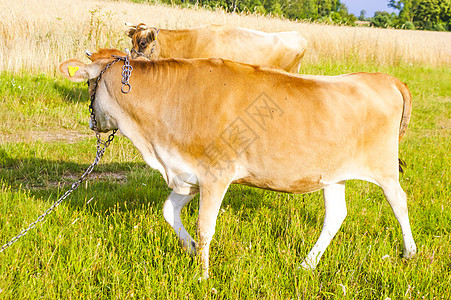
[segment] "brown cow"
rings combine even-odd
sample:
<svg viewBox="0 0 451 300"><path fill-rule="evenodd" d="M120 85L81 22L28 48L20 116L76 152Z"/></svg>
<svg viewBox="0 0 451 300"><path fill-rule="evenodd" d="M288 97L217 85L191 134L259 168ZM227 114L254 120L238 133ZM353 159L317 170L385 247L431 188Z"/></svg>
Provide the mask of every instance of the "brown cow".
<svg viewBox="0 0 451 300"><path fill-rule="evenodd" d="M132 28L127 31L127 35L132 39L132 58L143 56L149 58L204 58L217 57L250 64L261 65L270 65L279 67L289 72L299 73L300 61L304 55L307 47L307 42L297 31L270 33L227 25L219 25L201 26L189 29L177 30L158 29L150 27L142 23L137 26L125 23Z"/></svg>
<svg viewBox="0 0 451 300"><path fill-rule="evenodd" d="M235 183L277 191L296 193L306 193L323 189L326 214L320 237L303 262L302 267L309 269L315 268L331 240L339 229L347 213L345 199L345 181L352 179L367 180L381 187L402 229L405 258L415 256L416 248L409 223L406 196L399 183L398 162L398 144L407 129L411 111L411 95L405 84L395 78L385 74L356 73L337 76L303 76L220 59L164 59L152 61L130 61L133 69L129 82L133 88L129 94L121 93L123 62L116 62L99 78L97 90L90 84L90 94L95 93L94 110L98 131L106 132L117 128L133 142L149 165L160 172L173 191L164 204L164 217L175 230L182 245L191 253L199 252L203 263L204 277L208 277L209 249L222 200L230 184ZM60 72L71 81L95 80L112 58L105 56L87 65L75 59L60 64ZM184 227L180 218L181 208L200 192L197 244Z"/></svg>

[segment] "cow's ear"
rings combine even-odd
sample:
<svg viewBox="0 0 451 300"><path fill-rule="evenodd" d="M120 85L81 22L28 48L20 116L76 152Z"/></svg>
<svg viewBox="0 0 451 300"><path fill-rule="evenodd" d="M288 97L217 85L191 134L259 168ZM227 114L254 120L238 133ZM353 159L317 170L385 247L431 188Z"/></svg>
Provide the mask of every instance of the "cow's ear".
<svg viewBox="0 0 451 300"><path fill-rule="evenodd" d="M86 80L89 76L86 70L87 65L86 65L82 62L76 59L70 59L60 64L59 69L63 76L67 78L69 80L75 82L80 82Z"/></svg>
<svg viewBox="0 0 451 300"><path fill-rule="evenodd" d="M156 36L157 34L155 29L151 29L147 35L147 39L149 43L154 41L156 38Z"/></svg>
<svg viewBox="0 0 451 300"><path fill-rule="evenodd" d="M59 66L59 70L62 74L65 77L69 80L73 82L79 82L98 77L103 67L103 65L101 61L87 65L80 61L76 59L71 59L64 62Z"/></svg>
<svg viewBox="0 0 451 300"><path fill-rule="evenodd" d="M126 29L125 33L128 37L132 38L136 31L136 28L131 28L127 30Z"/></svg>

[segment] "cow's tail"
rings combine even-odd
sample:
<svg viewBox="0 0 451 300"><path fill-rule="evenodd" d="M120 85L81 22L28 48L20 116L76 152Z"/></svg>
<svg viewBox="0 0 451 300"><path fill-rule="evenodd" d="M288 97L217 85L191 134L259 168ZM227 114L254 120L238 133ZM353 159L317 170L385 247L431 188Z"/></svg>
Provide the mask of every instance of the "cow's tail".
<svg viewBox="0 0 451 300"><path fill-rule="evenodd" d="M412 96L406 84L400 81L397 85L398 88L402 95L403 99L403 110L400 124L399 133L399 141L401 141L407 130L408 125L410 121L412 106ZM399 158L398 160L399 162L399 170L402 174L404 169L402 168L406 166L406 164L403 160Z"/></svg>
<svg viewBox="0 0 451 300"><path fill-rule="evenodd" d="M399 82L398 87L398 88L402 95L403 99L403 111L401 120L400 124L399 135L399 140L400 142L404 135L407 130L408 125L410 121L412 106L412 96L406 84L402 82Z"/></svg>

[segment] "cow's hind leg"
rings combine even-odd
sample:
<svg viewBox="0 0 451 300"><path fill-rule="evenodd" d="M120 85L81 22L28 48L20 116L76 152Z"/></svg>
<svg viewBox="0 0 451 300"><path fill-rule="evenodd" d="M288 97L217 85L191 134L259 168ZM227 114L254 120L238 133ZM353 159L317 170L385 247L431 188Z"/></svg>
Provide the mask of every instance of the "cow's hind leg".
<svg viewBox="0 0 451 300"><path fill-rule="evenodd" d="M211 241L215 231L216 221L223 198L229 184L221 184L217 182L207 186L205 185L201 187L200 196L199 207L198 230L198 250L201 259L203 271L203 279L207 279L209 276L209 250Z"/></svg>
<svg viewBox="0 0 451 300"><path fill-rule="evenodd" d="M163 212L164 217L166 221L170 224L175 231L179 239L181 246L186 249L189 254L195 255L196 251L196 244L194 240L186 230L184 226L180 217L181 211L183 207L193 199L195 195L182 195L178 194L173 191L169 196L164 205Z"/></svg>
<svg viewBox="0 0 451 300"><path fill-rule="evenodd" d="M314 269L317 265L321 257L330 243L331 241L338 231L347 214L345 198L345 182L340 182L340 183L328 185L324 188L323 193L325 208L325 216L322 231L319 238L302 263L301 267L308 270Z"/></svg>
<svg viewBox="0 0 451 300"><path fill-rule="evenodd" d="M399 223L402 231L403 237L403 254L404 258L411 258L415 256L416 252L416 246L413 238L409 221L407 203L407 197L405 193L402 189L400 185L398 180L392 180L385 183L378 182L383 190L385 196L391 207L393 211L395 216Z"/></svg>

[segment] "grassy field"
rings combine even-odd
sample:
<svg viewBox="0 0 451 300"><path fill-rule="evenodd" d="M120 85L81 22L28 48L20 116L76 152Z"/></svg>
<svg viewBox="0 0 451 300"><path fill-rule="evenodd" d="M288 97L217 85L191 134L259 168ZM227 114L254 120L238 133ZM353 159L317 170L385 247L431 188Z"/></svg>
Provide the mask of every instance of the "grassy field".
<svg viewBox="0 0 451 300"><path fill-rule="evenodd" d="M413 93L413 112L410 127L400 147L400 156L408 165L400 182L408 196L410 219L418 250L418 258L408 261L401 258L402 244L401 230L379 188L366 182L348 180L347 189L348 216L314 272L299 270L299 265L321 232L324 210L321 192L304 195L283 194L240 186L232 186L224 199L211 249L211 279L198 283L201 273L200 264L182 251L171 228L162 217L162 205L170 191L159 174L145 165L140 155L129 141L121 136L116 137L92 176L43 222L0 255L0 299L299 299L451 299L450 135L451 67L450 34L338 27L284 21L256 16L228 15L222 12L183 9L116 2L52 0L32 5L27 1L14 1L13 5L0 0L0 40L0 240L2 245L47 209L95 159L95 136L88 128L88 98L86 85L69 83L55 73L58 63L69 58L82 58L84 48L129 46L123 34L125 21L140 22L171 28L189 27L204 23L228 23L267 31L298 30L309 40L310 46L300 73L332 75L357 71L386 72L407 83ZM183 212L183 219L189 232L194 234L198 208L197 197Z"/></svg>

